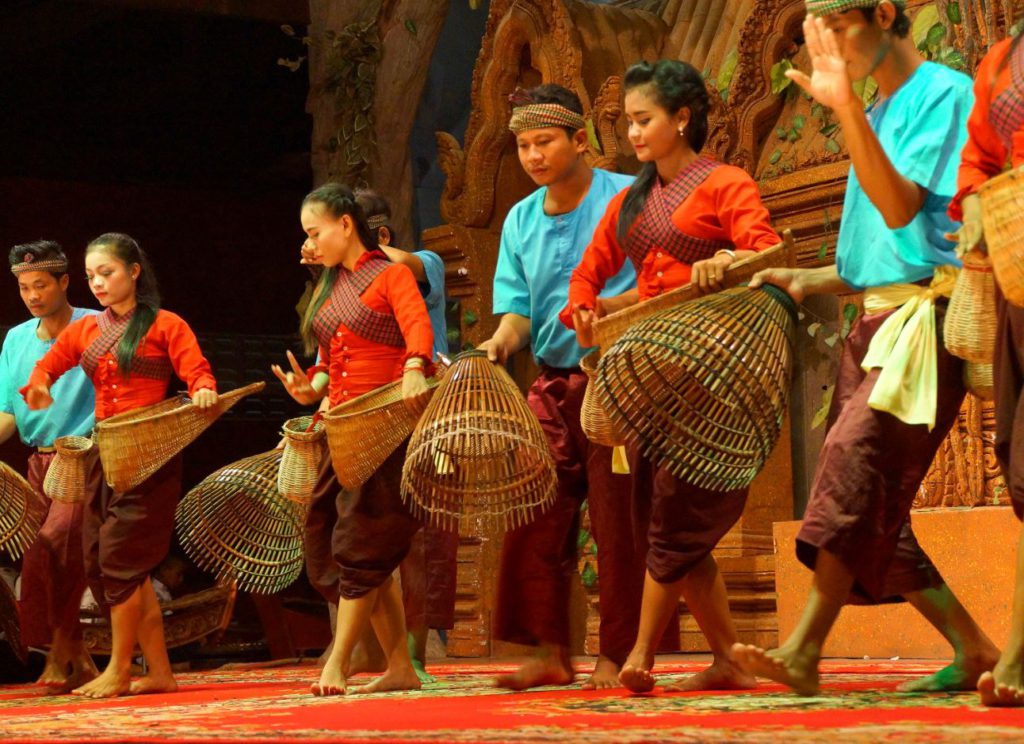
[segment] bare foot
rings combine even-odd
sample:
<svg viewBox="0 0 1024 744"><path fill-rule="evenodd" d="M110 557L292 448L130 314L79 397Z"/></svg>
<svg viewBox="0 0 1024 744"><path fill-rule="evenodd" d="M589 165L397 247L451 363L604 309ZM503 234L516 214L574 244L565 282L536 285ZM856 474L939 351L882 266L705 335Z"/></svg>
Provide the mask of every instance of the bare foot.
<svg viewBox="0 0 1024 744"><path fill-rule="evenodd" d="M727 659L715 659L711 666L704 670L674 684L664 685L664 690L672 692L685 692L703 690L739 690L752 689L757 686L756 678L739 667L734 661Z"/></svg>
<svg viewBox="0 0 1024 744"><path fill-rule="evenodd" d="M68 678L68 689L74 689L82 686L95 679L99 676L99 671L89 653L85 649L84 644L78 649L73 651L70 661L71 672Z"/></svg>
<svg viewBox="0 0 1024 744"><path fill-rule="evenodd" d="M655 687L655 679L651 673L655 655L634 649L624 663L618 676L619 681L630 691L636 693L643 693L650 692Z"/></svg>
<svg viewBox="0 0 1024 744"><path fill-rule="evenodd" d="M428 684L436 681L435 677L428 673L425 668L425 662L415 657L412 657L411 662L414 670L419 680L423 684Z"/></svg>
<svg viewBox="0 0 1024 744"><path fill-rule="evenodd" d="M130 694L147 694L170 693L177 691L178 687L175 679L172 674L162 675L155 675L151 674L134 681L130 685Z"/></svg>
<svg viewBox="0 0 1024 744"><path fill-rule="evenodd" d="M543 653L524 662L514 674L499 676L494 683L498 687L520 691L535 687L553 685L568 685L574 680L574 671L571 665L567 651L563 649L557 652Z"/></svg>
<svg viewBox="0 0 1024 744"><path fill-rule="evenodd" d="M346 694L347 688L347 679L340 667L332 664L328 664L322 669L320 679L311 685L311 692L316 696L323 696L342 695Z"/></svg>
<svg viewBox="0 0 1024 744"><path fill-rule="evenodd" d="M120 696L129 692L131 680L129 670L120 671L109 665L104 672L88 683L72 690L72 694L93 698L104 698Z"/></svg>
<svg viewBox="0 0 1024 744"><path fill-rule="evenodd" d="M986 656L975 659L960 659L933 674L923 678L902 683L896 688L902 692L928 692L965 691L977 689L982 674L991 670L995 667L999 656Z"/></svg>
<svg viewBox="0 0 1024 744"><path fill-rule="evenodd" d="M1004 663L1000 661L992 672L985 672L980 676L977 688L980 694L982 704L991 707L1024 707L1024 669L1019 661L1015 663Z"/></svg>
<svg viewBox="0 0 1024 744"><path fill-rule="evenodd" d="M820 680L817 666L818 658L813 654L791 651L781 648L767 651L756 646L737 643L732 646L733 660L743 670L751 674L785 684L801 695L808 696L816 695L820 688Z"/></svg>
<svg viewBox="0 0 1024 744"><path fill-rule="evenodd" d="M51 648L47 655L44 668L40 676L35 683L38 686L45 686L52 689L70 689L69 685L68 660L66 654L56 648Z"/></svg>
<svg viewBox="0 0 1024 744"><path fill-rule="evenodd" d="M592 674L582 685L582 689L586 690L605 689L613 689L621 686L618 676L620 669L619 665L610 659L604 656L599 656Z"/></svg>
<svg viewBox="0 0 1024 744"><path fill-rule="evenodd" d="M366 685L352 688L352 694L364 694L421 689L421 680L411 664L407 667L399 669L389 669L381 676Z"/></svg>

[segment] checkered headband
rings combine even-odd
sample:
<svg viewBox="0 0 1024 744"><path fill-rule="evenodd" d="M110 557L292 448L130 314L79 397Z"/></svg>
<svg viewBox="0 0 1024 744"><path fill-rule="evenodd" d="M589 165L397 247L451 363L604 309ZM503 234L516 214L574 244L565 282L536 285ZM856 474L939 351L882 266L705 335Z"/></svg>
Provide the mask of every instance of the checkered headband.
<svg viewBox="0 0 1024 744"><path fill-rule="evenodd" d="M548 127L566 127L576 130L585 128L585 121L581 115L558 104L548 103L522 105L514 108L509 124L509 128L515 135L527 130Z"/></svg>

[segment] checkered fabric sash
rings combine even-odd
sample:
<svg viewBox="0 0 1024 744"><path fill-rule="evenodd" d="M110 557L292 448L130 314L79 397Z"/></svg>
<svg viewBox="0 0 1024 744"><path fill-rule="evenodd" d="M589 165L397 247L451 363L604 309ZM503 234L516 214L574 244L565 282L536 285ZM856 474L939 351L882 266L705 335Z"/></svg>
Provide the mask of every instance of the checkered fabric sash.
<svg viewBox="0 0 1024 744"><path fill-rule="evenodd" d="M1013 48L1013 55L1010 61L1011 83L1004 92L994 100L990 107L989 118L994 129L1008 150L1012 149L1013 136L1024 126L1024 43L1016 43Z"/></svg>
<svg viewBox="0 0 1024 744"><path fill-rule="evenodd" d="M373 311L361 301L360 296L380 274L388 268L391 262L381 254L376 253L353 273L340 266L331 295L318 312L312 326L314 334L323 349L329 350L331 338L341 324L352 332L368 340L384 345L403 348L405 341L394 314Z"/></svg>
<svg viewBox="0 0 1024 744"><path fill-rule="evenodd" d="M626 243L626 251L638 274L645 258L651 250L659 250L667 253L681 263L690 264L713 256L716 251L732 247L732 243L695 237L680 231L672 221L672 215L694 190L699 187L720 164L708 158L699 158L682 170L671 183L664 187L656 180L648 195L638 219L630 231Z"/></svg>
<svg viewBox="0 0 1024 744"><path fill-rule="evenodd" d="M135 310L119 317L108 307L104 312L97 317L97 324L101 334L86 348L81 357L80 365L91 380L102 358L108 353L112 353L122 337ZM136 355L132 360L130 374L160 380L169 380L173 372L173 367L167 358L153 358Z"/></svg>

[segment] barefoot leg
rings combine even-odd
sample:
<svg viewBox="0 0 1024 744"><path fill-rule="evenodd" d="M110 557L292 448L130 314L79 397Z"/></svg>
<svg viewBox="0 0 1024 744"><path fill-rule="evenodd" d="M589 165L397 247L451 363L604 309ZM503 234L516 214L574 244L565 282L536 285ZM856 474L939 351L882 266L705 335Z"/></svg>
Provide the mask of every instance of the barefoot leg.
<svg viewBox="0 0 1024 744"><path fill-rule="evenodd" d="M375 634L368 623L352 652L349 667L349 677L366 672L384 672L387 666L386 659ZM332 602L328 603L332 638L331 642L318 659L318 668L323 669L332 652L334 644L334 634L337 627L338 605Z"/></svg>
<svg viewBox="0 0 1024 744"><path fill-rule="evenodd" d="M993 671L982 675L978 683L982 704L989 706L1006 706L1019 707L1024 706L1024 530L1022 530L1018 548L1010 634L1005 647Z"/></svg>
<svg viewBox="0 0 1024 744"><path fill-rule="evenodd" d="M147 675L131 683L130 690L131 694L142 694L172 692L177 691L177 684L172 673L165 640L161 608L148 576L140 590L142 599L141 618L139 628L139 642L148 667Z"/></svg>
<svg viewBox="0 0 1024 744"><path fill-rule="evenodd" d="M524 690L541 686L570 684L575 677L567 647L550 644L539 646L535 655L522 664L515 673L498 677L495 681L495 686L515 690Z"/></svg>
<svg viewBox="0 0 1024 744"><path fill-rule="evenodd" d="M68 641L67 634L59 627L54 630L52 642L46 657L44 669L35 683L56 690L66 690L69 680L69 672Z"/></svg>
<svg viewBox="0 0 1024 744"><path fill-rule="evenodd" d="M407 638L408 650L416 673L422 683L427 683L434 682L435 678L427 672L425 667L426 661L426 649L429 630L426 626L408 627Z"/></svg>
<svg viewBox="0 0 1024 744"><path fill-rule="evenodd" d="M338 602L337 623L331 653L322 670L319 680L311 685L311 692L316 696L338 695L345 694L347 690L347 678L350 673L350 666L354 647L369 625L370 616L377 601L378 589L374 589L362 596L352 599L343 598Z"/></svg>
<svg viewBox="0 0 1024 744"><path fill-rule="evenodd" d="M421 688L421 682L411 660L405 625L404 609L400 591L396 582L390 578L378 589L378 600L370 619L382 649L387 659L387 669L383 675L366 685L354 689L353 693L368 693L415 689Z"/></svg>
<svg viewBox="0 0 1024 744"><path fill-rule="evenodd" d="M131 660L138 636L142 605L141 588L136 588L126 601L111 607L112 651L110 659L104 672L90 682L74 690L72 693L94 698L101 698L118 696L129 693Z"/></svg>
<svg viewBox="0 0 1024 744"><path fill-rule="evenodd" d="M581 686L583 690L606 689L611 689L621 687L618 677L621 667L615 662L607 657L600 655L597 660L593 673Z"/></svg>
<svg viewBox="0 0 1024 744"><path fill-rule="evenodd" d="M635 693L644 693L653 689L655 681L651 673L654 664L656 647L673 613L678 611L678 602L682 592L683 579L670 583L660 583L647 571L645 579L637 639L619 674L619 680L623 686Z"/></svg>

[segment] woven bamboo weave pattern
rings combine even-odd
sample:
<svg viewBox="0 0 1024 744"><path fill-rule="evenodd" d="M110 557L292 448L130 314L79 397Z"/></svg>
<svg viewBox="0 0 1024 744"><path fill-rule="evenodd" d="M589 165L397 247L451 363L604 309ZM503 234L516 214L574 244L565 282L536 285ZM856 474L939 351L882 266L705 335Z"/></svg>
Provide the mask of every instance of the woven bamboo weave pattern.
<svg viewBox="0 0 1024 744"><path fill-rule="evenodd" d="M221 415L245 397L263 390L265 382L258 382L219 395L217 404L204 410L195 407L187 396L182 394L153 405L139 408L114 416L97 423L94 437L98 445L106 483L117 492L124 492L141 483L193 441Z"/></svg>
<svg viewBox="0 0 1024 744"><path fill-rule="evenodd" d="M607 413L601 406L594 391L593 379L596 374L599 357L599 352L595 351L584 357L580 363L581 370L587 375L588 381L581 408L581 425L584 433L590 441L601 445L613 447L623 445L625 441L625 437L615 429Z"/></svg>
<svg viewBox="0 0 1024 744"><path fill-rule="evenodd" d="M278 474L278 492L290 501L305 505L310 503L317 478L322 449L320 443L325 435L325 428L321 419L313 423L314 416L303 416L291 419L284 424L282 432L285 439L285 444L281 463Z"/></svg>
<svg viewBox="0 0 1024 744"><path fill-rule="evenodd" d="M179 542L199 568L213 572L221 579L236 579L240 590L271 595L289 586L301 573L303 566L302 534L305 509L281 497L277 488L278 472L283 455L283 450L274 450L237 461L214 472L190 491L177 506L175 520Z"/></svg>
<svg viewBox="0 0 1024 744"><path fill-rule="evenodd" d="M400 379L333 408L323 415L333 467L341 487L352 491L364 484L377 469L411 433L418 419L402 399L402 383ZM438 384L437 378L428 378L427 383L432 395Z"/></svg>
<svg viewBox="0 0 1024 744"><path fill-rule="evenodd" d="M57 438L54 443L56 455L51 462L43 482L43 491L50 499L66 503L80 503L87 499L86 484L89 468L94 460L88 456L94 445L92 438L77 436L66 436Z"/></svg>
<svg viewBox="0 0 1024 744"><path fill-rule="evenodd" d="M30 485L23 477L4 462L0 461L0 550L4 550L13 559L19 558L34 540L41 526L43 513L38 504L39 498Z"/></svg>
<svg viewBox="0 0 1024 744"><path fill-rule="evenodd" d="M985 237L996 280L1007 300L1014 305L1024 307L1024 166L1003 174L987 182L979 189Z"/></svg>
<svg viewBox="0 0 1024 744"><path fill-rule="evenodd" d="M662 312L632 327L600 359L594 390L615 426L646 456L682 480L711 490L728 491L748 486L760 470L777 441L787 407L791 374L796 308L788 296L779 289L769 286L759 290L734 288Z"/></svg>
<svg viewBox="0 0 1024 744"><path fill-rule="evenodd" d="M994 371L992 363L969 362L964 365L964 380L965 386L969 392L984 401L992 401L994 397Z"/></svg>
<svg viewBox="0 0 1024 744"><path fill-rule="evenodd" d="M633 325L661 311L700 297L700 292L694 284L688 284L594 321L593 328L595 342L602 350L606 350ZM786 230L783 235L783 242L757 254L736 262L727 269L722 284L724 289L736 286L748 281L756 272L769 268L795 266L796 250L791 231Z"/></svg>
<svg viewBox="0 0 1024 744"><path fill-rule="evenodd" d="M544 511L555 498L556 469L542 427L508 373L501 367L491 363L483 352L471 351L460 354L448 371L410 439L402 479L402 496L416 515L441 528L467 534L487 534L525 524Z"/></svg>
<svg viewBox="0 0 1024 744"><path fill-rule="evenodd" d="M990 261L985 257L972 251L963 260L963 267L959 274L945 315L943 332L945 347L954 355L967 361L991 364L995 349L996 331L995 283Z"/></svg>

